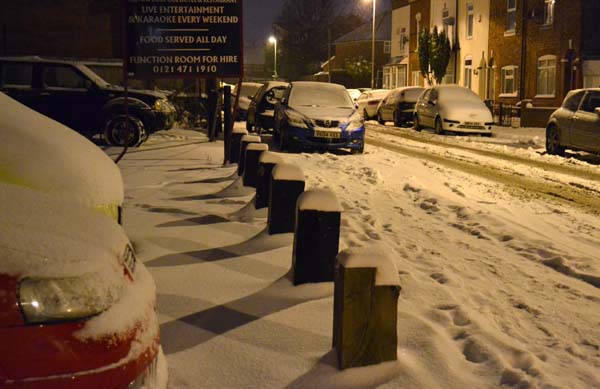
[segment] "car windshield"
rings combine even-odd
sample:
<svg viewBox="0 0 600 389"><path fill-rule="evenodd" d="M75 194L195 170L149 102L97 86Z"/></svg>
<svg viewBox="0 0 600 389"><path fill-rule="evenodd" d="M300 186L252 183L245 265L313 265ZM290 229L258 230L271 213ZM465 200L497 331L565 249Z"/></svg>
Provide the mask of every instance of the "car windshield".
<svg viewBox="0 0 600 389"><path fill-rule="evenodd" d="M245 96L244 97L250 96L254 96L255 95L257 91L261 86L260 84L255 85L253 84L242 84L240 97L241 96Z"/></svg>
<svg viewBox="0 0 600 389"><path fill-rule="evenodd" d="M443 103L455 103L458 101L478 103L483 103L479 96L469 89L456 87L457 88L439 88L438 91L439 101Z"/></svg>
<svg viewBox="0 0 600 389"><path fill-rule="evenodd" d="M330 107L354 109L354 105L348 93L345 88L335 87L329 84L312 84L308 85L295 85L290 92L289 105L294 106Z"/></svg>

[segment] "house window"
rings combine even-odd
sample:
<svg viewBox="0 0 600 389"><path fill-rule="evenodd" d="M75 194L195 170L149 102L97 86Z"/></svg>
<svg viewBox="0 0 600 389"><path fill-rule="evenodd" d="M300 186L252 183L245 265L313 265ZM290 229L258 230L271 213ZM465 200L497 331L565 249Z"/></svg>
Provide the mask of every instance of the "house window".
<svg viewBox="0 0 600 389"><path fill-rule="evenodd" d="M507 96L516 96L516 75L518 67L516 66L506 66L501 69L501 95Z"/></svg>
<svg viewBox="0 0 600 389"><path fill-rule="evenodd" d="M538 59L537 80L537 96L548 96L555 97L556 75L556 57L552 55L547 55L549 56L544 56Z"/></svg>
<svg viewBox="0 0 600 389"><path fill-rule="evenodd" d="M406 44L408 41L407 37L406 36L406 29L404 28L402 28L399 38L400 47L400 51L403 53L405 52Z"/></svg>
<svg viewBox="0 0 600 389"><path fill-rule="evenodd" d="M512 32L516 31L517 19L517 10L516 12L517 4L517 0L507 0L507 8L506 31L508 32Z"/></svg>
<svg viewBox="0 0 600 389"><path fill-rule="evenodd" d="M412 80L411 84L414 86L420 86L421 84L421 80L420 71L412 71Z"/></svg>
<svg viewBox="0 0 600 389"><path fill-rule="evenodd" d="M383 70L383 88L386 89L391 89L390 80L391 76L390 75L390 70L392 70L388 67L384 67Z"/></svg>
<svg viewBox="0 0 600 389"><path fill-rule="evenodd" d="M472 56L468 54L465 58L464 69L464 73L463 86L467 88L471 89L472 83Z"/></svg>
<svg viewBox="0 0 600 389"><path fill-rule="evenodd" d="M554 20L554 10L555 0L544 0L543 16L544 20L544 25L552 25Z"/></svg>
<svg viewBox="0 0 600 389"><path fill-rule="evenodd" d="M467 3L466 34L466 38L470 40L473 36L474 20L474 8L473 3Z"/></svg>
<svg viewBox="0 0 600 389"><path fill-rule="evenodd" d="M389 54L391 51L391 41L386 40L385 42L384 40L384 45L383 49L384 53Z"/></svg>

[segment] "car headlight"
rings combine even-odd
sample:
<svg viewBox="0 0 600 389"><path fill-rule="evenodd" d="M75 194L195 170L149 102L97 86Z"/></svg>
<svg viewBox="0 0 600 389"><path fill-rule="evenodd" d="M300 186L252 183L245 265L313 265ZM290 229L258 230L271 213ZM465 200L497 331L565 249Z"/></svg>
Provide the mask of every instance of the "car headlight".
<svg viewBox="0 0 600 389"><path fill-rule="evenodd" d="M26 322L30 324L48 323L86 318L103 312L115 303L121 296L123 292L123 276L114 271L108 278L106 273L91 273L76 277L54 278L27 278L22 281L19 288L19 303Z"/></svg>
<svg viewBox="0 0 600 389"><path fill-rule="evenodd" d="M346 131L349 132L355 131L364 128L364 119L361 114L357 113L354 113L350 118L346 126Z"/></svg>
<svg viewBox="0 0 600 389"><path fill-rule="evenodd" d="M287 111L286 115L288 124L294 127L301 128L308 128L308 126L304 118L299 114Z"/></svg>
<svg viewBox="0 0 600 389"><path fill-rule="evenodd" d="M154 110L165 112L169 112L171 110L171 106L168 100L162 99L157 99L154 104Z"/></svg>

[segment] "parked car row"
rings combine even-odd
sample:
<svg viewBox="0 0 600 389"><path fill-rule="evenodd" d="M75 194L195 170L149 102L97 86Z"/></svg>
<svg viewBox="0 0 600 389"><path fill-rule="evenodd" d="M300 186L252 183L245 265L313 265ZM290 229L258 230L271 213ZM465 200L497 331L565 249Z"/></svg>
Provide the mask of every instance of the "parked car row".
<svg viewBox="0 0 600 389"><path fill-rule="evenodd" d="M29 388L139 388L146 387L167 388L166 362L160 347L158 322L155 311L154 281L142 263L137 262L134 250L122 227L123 184L119 170L109 157L88 140L59 123L28 108L0 92L0 220L0 387Z"/></svg>
<svg viewBox="0 0 600 389"><path fill-rule="evenodd" d="M74 61L53 60L36 57L0 57L0 91L29 107L77 131L88 138L101 134L108 144L118 146L135 146L144 142L151 133L161 130L169 129L173 126L176 114L175 108L164 93L147 90L129 89L127 99L127 111L125 107L125 91L122 87L109 84L84 64Z"/></svg>

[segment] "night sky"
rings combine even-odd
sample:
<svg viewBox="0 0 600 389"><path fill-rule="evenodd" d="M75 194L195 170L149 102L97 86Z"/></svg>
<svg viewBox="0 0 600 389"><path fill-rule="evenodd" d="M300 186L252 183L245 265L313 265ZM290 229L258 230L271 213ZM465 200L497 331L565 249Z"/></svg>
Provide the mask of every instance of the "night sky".
<svg viewBox="0 0 600 389"><path fill-rule="evenodd" d="M244 0L244 17L245 63L254 64L264 62L264 56L263 51L268 39L272 32L272 23L276 18L284 4L286 0ZM340 0L340 7L347 12L355 12L363 14L365 18L369 18L372 7L370 1L360 0ZM389 2L380 0L376 2L378 12L384 9L389 9ZM303 1L301 0L292 0L295 1Z"/></svg>

